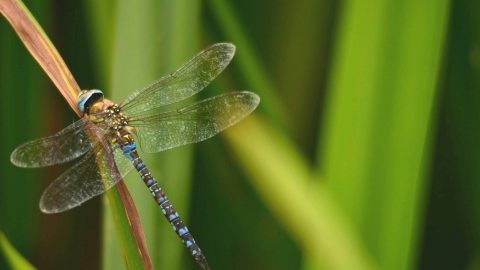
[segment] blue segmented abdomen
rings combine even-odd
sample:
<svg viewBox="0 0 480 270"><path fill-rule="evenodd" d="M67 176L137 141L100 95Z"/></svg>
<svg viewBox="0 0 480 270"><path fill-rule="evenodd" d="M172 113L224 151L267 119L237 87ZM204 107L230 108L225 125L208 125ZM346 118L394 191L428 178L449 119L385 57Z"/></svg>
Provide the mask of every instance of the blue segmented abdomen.
<svg viewBox="0 0 480 270"><path fill-rule="evenodd" d="M135 141L134 141L127 143L123 145L122 145L121 149L123 153L132 163L135 158L133 155L135 154L133 153L137 154L136 156L138 157L138 153L136 151L136 145ZM143 162L142 163L143 165ZM138 171L138 168L137 169Z"/></svg>
<svg viewBox="0 0 480 270"><path fill-rule="evenodd" d="M178 213L172 205L165 194L156 181L136 151L136 145L134 141L131 141L121 146L124 154L131 161L151 193L156 202L160 207L164 215L170 223L174 230L188 249L193 257L201 264L203 269L209 269L206 259L187 228L181 219Z"/></svg>

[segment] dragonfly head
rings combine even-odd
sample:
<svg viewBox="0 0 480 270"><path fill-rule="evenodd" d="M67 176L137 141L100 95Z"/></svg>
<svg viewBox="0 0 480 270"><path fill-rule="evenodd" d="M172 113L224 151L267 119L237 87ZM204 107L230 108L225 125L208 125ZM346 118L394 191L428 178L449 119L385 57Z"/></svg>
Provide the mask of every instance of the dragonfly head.
<svg viewBox="0 0 480 270"><path fill-rule="evenodd" d="M82 113L86 113L88 114L90 108L97 102L103 100L104 96L102 91L97 89L94 89L90 90L82 90L77 100L77 105L80 110Z"/></svg>

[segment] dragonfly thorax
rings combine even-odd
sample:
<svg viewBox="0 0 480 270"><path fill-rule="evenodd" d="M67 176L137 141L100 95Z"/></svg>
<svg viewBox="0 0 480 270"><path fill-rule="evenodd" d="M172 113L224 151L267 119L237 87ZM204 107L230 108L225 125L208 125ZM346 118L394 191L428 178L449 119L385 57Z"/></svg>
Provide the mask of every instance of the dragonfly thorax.
<svg viewBox="0 0 480 270"><path fill-rule="evenodd" d="M103 93L99 90L96 89L92 90L83 90L80 95L77 102L79 109L87 115L90 115L91 120L95 122L101 122L105 121L109 126L115 130L119 130L128 125L128 117L123 114L119 106L110 100L104 98Z"/></svg>
<svg viewBox="0 0 480 270"><path fill-rule="evenodd" d="M120 108L117 104L113 104L104 110L104 112L106 116L106 120L111 127L115 130L119 130L128 125L128 117L122 113L121 109Z"/></svg>

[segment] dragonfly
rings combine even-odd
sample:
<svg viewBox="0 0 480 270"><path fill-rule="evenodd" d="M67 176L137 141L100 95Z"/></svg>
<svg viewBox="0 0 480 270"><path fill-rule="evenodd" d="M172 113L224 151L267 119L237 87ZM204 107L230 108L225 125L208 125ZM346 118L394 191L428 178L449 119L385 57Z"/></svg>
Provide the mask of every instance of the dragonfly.
<svg viewBox="0 0 480 270"><path fill-rule="evenodd" d="M192 235L167 197L137 152L136 140L143 152L154 153L180 146L205 140L238 122L252 112L260 102L259 96L254 93L246 91L235 91L208 98L179 109L158 112L158 108L173 104L192 96L202 90L224 70L234 56L235 46L229 43L219 43L206 48L184 64L174 72L157 80L142 88L136 90L118 104L105 98L102 92L97 89L81 91L77 101L78 108L83 114L82 118L54 135L30 141L16 148L11 155L11 162L16 166L28 168L43 167L67 162L82 157L79 161L58 177L44 192L40 200L40 210L46 213L59 213L80 205L90 199L103 193L123 179L126 174L135 168L168 221L202 269L209 269L206 259Z"/></svg>

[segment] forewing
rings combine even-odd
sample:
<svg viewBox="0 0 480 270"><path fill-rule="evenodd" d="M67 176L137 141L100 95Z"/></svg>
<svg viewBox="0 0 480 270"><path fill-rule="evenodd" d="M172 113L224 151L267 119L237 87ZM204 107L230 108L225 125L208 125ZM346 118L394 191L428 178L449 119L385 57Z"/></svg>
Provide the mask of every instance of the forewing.
<svg viewBox="0 0 480 270"><path fill-rule="evenodd" d="M102 143L98 142L95 147L91 150L77 163L57 178L45 191L40 201L40 210L46 213L56 213L65 211L77 206L93 197L101 194L113 186L125 176L133 167L132 163L124 156L120 148L113 146L105 141Z"/></svg>
<svg viewBox="0 0 480 270"><path fill-rule="evenodd" d="M180 67L179 69L169 75L165 76L145 87L135 91L124 100L120 105L123 111L130 116L146 111L183 100L197 93L206 87L230 62L235 52L235 45L227 43L219 43L213 45L199 53Z"/></svg>
<svg viewBox="0 0 480 270"><path fill-rule="evenodd" d="M31 168L48 166L61 163L67 162L80 156L92 149L92 143L85 128L88 125L94 125L87 117L84 117L52 136L37 139L26 143L18 147L11 155L11 162L15 165L21 167L31 167Z"/></svg>
<svg viewBox="0 0 480 270"><path fill-rule="evenodd" d="M252 112L257 106L260 100L257 94L249 92L231 92L226 94L203 100L178 110L131 118L129 123L136 128L141 149L145 152L150 153L158 152L183 145L199 142L209 138L239 121Z"/></svg>

